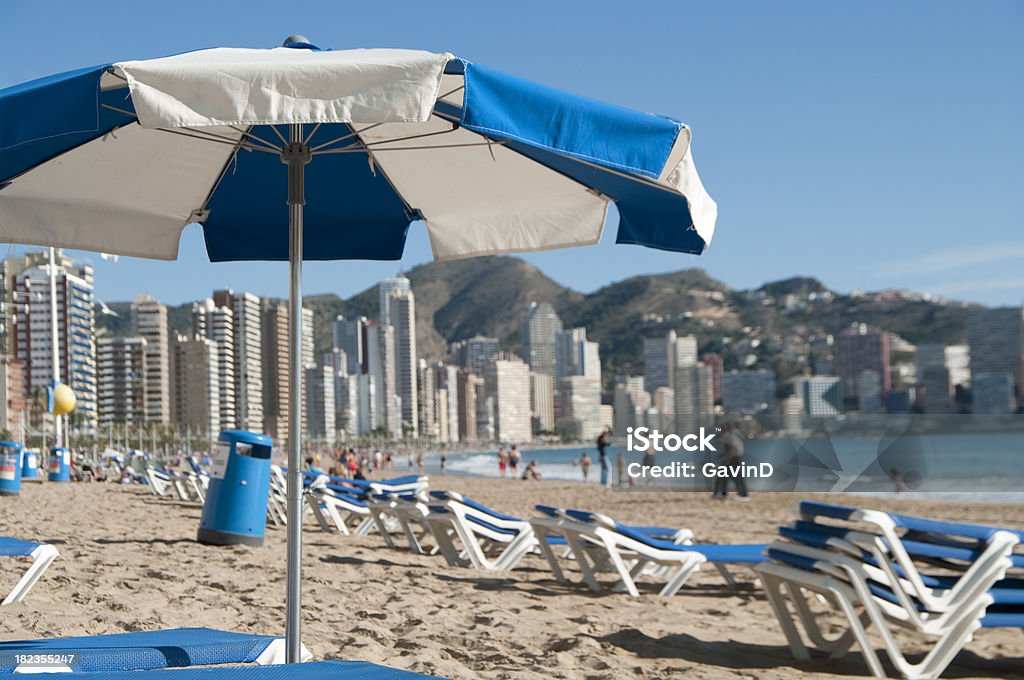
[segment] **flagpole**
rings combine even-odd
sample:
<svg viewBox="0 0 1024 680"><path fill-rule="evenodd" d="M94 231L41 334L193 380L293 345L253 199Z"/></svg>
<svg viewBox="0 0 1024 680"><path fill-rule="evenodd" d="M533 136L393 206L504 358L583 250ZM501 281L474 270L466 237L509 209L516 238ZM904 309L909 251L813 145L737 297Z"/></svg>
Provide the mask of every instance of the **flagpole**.
<svg viewBox="0 0 1024 680"><path fill-rule="evenodd" d="M287 494L286 499L287 531L286 663L301 662L301 568L302 546L302 495L303 487L301 471L302 339L302 286L304 179L304 169L311 157L310 149L303 139L303 125L293 123L290 127L290 143L281 150L281 159L288 167L289 245L289 270L290 280L289 303L289 356L291 373L289 383L289 416L287 458Z"/></svg>
<svg viewBox="0 0 1024 680"><path fill-rule="evenodd" d="M51 389L55 389L61 383L60 372L58 323L58 309L56 291L56 266L55 247L49 247L49 278L52 358L52 384ZM62 422L60 416L54 415L53 419L54 425L54 447L61 447L63 443Z"/></svg>

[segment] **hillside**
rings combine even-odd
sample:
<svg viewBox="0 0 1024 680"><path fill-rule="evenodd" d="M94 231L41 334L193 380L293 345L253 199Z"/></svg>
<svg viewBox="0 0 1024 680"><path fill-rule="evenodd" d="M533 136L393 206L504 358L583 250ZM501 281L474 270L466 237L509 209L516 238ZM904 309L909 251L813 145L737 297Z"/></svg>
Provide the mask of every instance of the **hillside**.
<svg viewBox="0 0 1024 680"><path fill-rule="evenodd" d="M448 343L478 334L500 337L504 349L521 352L520 325L522 316L531 301L550 301L560 314L566 327L586 326L589 338L600 343L605 376L642 372L642 338L665 335L671 328L680 334L697 334L703 351L722 351L729 369L744 355L731 350L737 346L778 371L781 378L796 369L781 363L778 354L787 337L834 333L856 321L889 329L911 342L965 343L967 304L934 300L907 293L836 294L815 278L797 277L769 283L755 290L736 291L699 269L628 278L585 295L558 284L528 262L515 257L485 257L420 265L406 273L416 295L417 339L420 355L431 360L445 357ZM332 294L307 295L304 303L314 310L317 357L330 345L331 322L337 315L377 317L378 301L376 285L346 300ZM117 335L129 331L129 303L113 303L109 305L120 317L98 315L98 325ZM168 308L171 329L186 332L190 324L190 304Z"/></svg>

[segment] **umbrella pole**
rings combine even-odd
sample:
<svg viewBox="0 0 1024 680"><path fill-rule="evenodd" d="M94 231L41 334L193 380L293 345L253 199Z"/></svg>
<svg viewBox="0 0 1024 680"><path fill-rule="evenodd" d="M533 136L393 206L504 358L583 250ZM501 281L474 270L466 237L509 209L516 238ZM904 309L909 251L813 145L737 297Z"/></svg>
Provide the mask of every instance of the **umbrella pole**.
<svg viewBox="0 0 1024 680"><path fill-rule="evenodd" d="M302 379L303 375L302 354L302 289L304 169L311 157L310 150L303 140L303 125L293 123L290 127L290 143L282 149L281 159L288 167L289 243L289 270L290 280L289 303L289 354L291 374L289 384L289 413L287 459L287 559L286 638L286 663L301 662L301 603L302 505L303 484L301 471Z"/></svg>

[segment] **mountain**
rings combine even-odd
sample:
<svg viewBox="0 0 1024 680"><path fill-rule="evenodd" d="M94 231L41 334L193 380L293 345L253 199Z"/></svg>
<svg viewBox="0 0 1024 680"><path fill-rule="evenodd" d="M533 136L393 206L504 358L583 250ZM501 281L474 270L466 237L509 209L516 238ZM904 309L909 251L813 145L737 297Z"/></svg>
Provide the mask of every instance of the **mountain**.
<svg viewBox="0 0 1024 680"><path fill-rule="evenodd" d="M795 277L768 283L754 290L733 290L701 269L632 277L584 295L553 281L535 266L517 257L494 256L419 265L406 273L416 295L417 344L421 358L444 359L448 343L481 334L500 338L503 349L521 352L520 322L531 301L550 301L567 327L586 326L589 338L600 343L604 376L642 373L642 338L666 335L669 330L698 336L702 351L721 352L727 369L746 365L753 356L759 365L774 367L782 380L800 368L780 359L789 339L837 332L855 321L877 326L897 334L912 343L935 342L950 344L965 342L968 305L899 291L839 294L812 277ZM378 301L377 285L346 300L334 294L307 295L303 303L314 311L317 357L331 345L331 322L337 315L377 317ZM119 317L97 314L98 324L112 333L125 334L130 327L129 303L111 303ZM168 308L171 329L186 333L190 325L190 303Z"/></svg>

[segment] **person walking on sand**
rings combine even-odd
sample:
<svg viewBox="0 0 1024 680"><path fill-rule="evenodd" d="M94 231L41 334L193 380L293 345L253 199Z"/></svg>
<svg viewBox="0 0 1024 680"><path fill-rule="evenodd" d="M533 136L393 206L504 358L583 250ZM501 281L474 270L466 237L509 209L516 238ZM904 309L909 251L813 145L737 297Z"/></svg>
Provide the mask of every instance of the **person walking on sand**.
<svg viewBox="0 0 1024 680"><path fill-rule="evenodd" d="M722 427L722 450L719 455L719 464L731 467L738 467L742 465L745 451L742 437L737 433L732 425L727 424ZM749 494L743 474L738 472L729 476L719 476L715 478L713 498L725 501L728 495L728 487L730 479L734 482L738 493L738 499L742 501L749 501Z"/></svg>
<svg viewBox="0 0 1024 680"><path fill-rule="evenodd" d="M586 482L588 481L590 466L591 468L591 460L589 456L585 450L580 457L580 466L582 473L583 481Z"/></svg>
<svg viewBox="0 0 1024 680"><path fill-rule="evenodd" d="M598 450L601 473L600 482L602 486L610 486L610 464L608 458L608 448L610 444L610 434L608 430L604 430L597 438L596 446Z"/></svg>
<svg viewBox="0 0 1024 680"><path fill-rule="evenodd" d="M509 461L509 456L504 446L500 446L498 453L498 465L500 478L504 479L506 476L506 472Z"/></svg>

